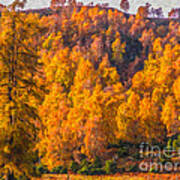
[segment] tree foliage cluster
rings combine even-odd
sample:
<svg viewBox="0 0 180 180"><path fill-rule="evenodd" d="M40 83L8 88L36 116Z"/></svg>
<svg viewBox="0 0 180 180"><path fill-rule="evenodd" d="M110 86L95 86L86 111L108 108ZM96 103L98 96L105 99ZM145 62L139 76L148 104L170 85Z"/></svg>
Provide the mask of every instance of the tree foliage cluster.
<svg viewBox="0 0 180 180"><path fill-rule="evenodd" d="M69 1L67 7L64 1L52 1L52 15L40 17L36 14L19 12L12 8L3 11L0 24L0 65L1 69L0 76L0 163L2 174L14 175L29 174L33 171L31 163L37 162L36 157L38 151L40 160L51 169L58 166L67 165L73 161L79 162L83 154L90 161L94 161L96 157L106 160L110 158L108 144L117 144L119 140L137 144L143 142L155 143L153 142L163 143L168 135L179 133L180 125L180 26L178 21L170 20L158 24L153 20L145 18L143 9L140 9L136 16L130 15L128 16L116 10L97 7L76 6L75 1ZM53 3L62 3L61 7Z"/></svg>
<svg viewBox="0 0 180 180"><path fill-rule="evenodd" d="M48 36L45 40L41 52L41 60L44 64L45 80L46 86L49 90L40 109L40 117L42 117L43 129L41 129L39 136L41 140L38 146L40 153L44 155L42 159L50 167L56 164L65 164L72 160L77 159L80 154L85 154L91 161L97 156L104 159L108 158L107 148L108 144L115 144L120 140L127 141L136 144L145 141L152 143L155 142L163 143L167 135L172 134L179 133L179 120L180 116L179 105L179 66L180 50L179 41L180 35L179 22L175 21L170 21L157 25L155 21L145 18L141 12L135 16L130 15L129 17L116 10L108 10L98 7L84 7L69 6L65 9L59 7L52 16L42 17L48 22L49 30Z"/></svg>

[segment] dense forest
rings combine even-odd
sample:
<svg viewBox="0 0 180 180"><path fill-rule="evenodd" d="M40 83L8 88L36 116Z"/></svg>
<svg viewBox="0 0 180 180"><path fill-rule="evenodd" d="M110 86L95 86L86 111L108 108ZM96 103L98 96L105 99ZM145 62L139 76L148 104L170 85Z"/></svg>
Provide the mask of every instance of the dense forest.
<svg viewBox="0 0 180 180"><path fill-rule="evenodd" d="M17 11L16 7L23 7L23 3L17 0L13 4L1 10L0 27L0 149L0 173L8 179L24 175L28 177L37 174L37 165L46 172L57 171L58 167L65 173L70 166L70 171L87 174L94 168L94 173L104 173L103 165L107 174L116 171L111 167L118 166L130 154L137 153L139 144L144 142L166 146L168 142L176 148L180 147L180 139L175 139L174 143L167 141L172 137L177 136L180 132L180 19L162 19L147 17L147 7L140 7L136 15L131 15L114 9L97 6L80 6L74 1L69 1L68 5L63 2L53 1L49 9L37 12L25 11ZM93 167L93 163L97 165L99 161L100 165ZM135 157L132 163L138 161Z"/></svg>

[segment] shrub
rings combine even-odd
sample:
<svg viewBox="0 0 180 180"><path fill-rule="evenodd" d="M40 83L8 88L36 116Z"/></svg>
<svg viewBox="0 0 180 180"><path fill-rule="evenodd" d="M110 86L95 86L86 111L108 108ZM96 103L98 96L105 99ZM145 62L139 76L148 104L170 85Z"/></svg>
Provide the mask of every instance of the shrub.
<svg viewBox="0 0 180 180"><path fill-rule="evenodd" d="M55 166L52 170L52 173L60 174L60 173L63 168L63 166L57 166L56 168Z"/></svg>
<svg viewBox="0 0 180 180"><path fill-rule="evenodd" d="M176 147L180 147L180 134L175 134L177 135L174 135L169 138L168 137L166 148L168 148L172 147L176 149Z"/></svg>
<svg viewBox="0 0 180 180"><path fill-rule="evenodd" d="M126 171L125 167L120 167L122 168L118 168L118 172L120 173L124 173Z"/></svg>
<svg viewBox="0 0 180 180"><path fill-rule="evenodd" d="M85 166L89 166L91 164L85 159L84 158L81 162L80 167L81 168Z"/></svg>
<svg viewBox="0 0 180 180"><path fill-rule="evenodd" d="M21 176L16 179L17 180L31 180L29 178L24 175L25 176Z"/></svg>
<svg viewBox="0 0 180 180"><path fill-rule="evenodd" d="M130 165L130 167L128 169L129 172L138 172L139 171L139 167L138 164L134 164L136 165Z"/></svg>
<svg viewBox="0 0 180 180"><path fill-rule="evenodd" d="M37 175L40 176L43 174L45 174L49 172L48 168L44 165L42 164L38 164L40 165L36 166L35 170Z"/></svg>
<svg viewBox="0 0 180 180"><path fill-rule="evenodd" d="M155 167L151 167L149 170L150 173L158 173L159 172Z"/></svg>
<svg viewBox="0 0 180 180"><path fill-rule="evenodd" d="M72 161L70 165L70 170L75 173L80 169L80 168L79 164L74 161Z"/></svg>
<svg viewBox="0 0 180 180"><path fill-rule="evenodd" d="M141 157L139 152L136 152L131 156L137 160L139 160Z"/></svg>
<svg viewBox="0 0 180 180"><path fill-rule="evenodd" d="M170 138L167 143L167 148L171 147L172 145L172 139Z"/></svg>
<svg viewBox="0 0 180 180"><path fill-rule="evenodd" d="M159 158L159 162L163 164L163 165L167 162L171 162L171 160L170 156L164 155L162 154Z"/></svg>
<svg viewBox="0 0 180 180"><path fill-rule="evenodd" d="M118 144L108 144L107 149L115 148L119 148L121 146Z"/></svg>
<svg viewBox="0 0 180 180"><path fill-rule="evenodd" d="M59 174L67 174L68 170L66 167L64 167L60 170Z"/></svg>
<svg viewBox="0 0 180 180"><path fill-rule="evenodd" d="M96 156L94 161L92 165L93 168L102 168L102 163L101 159L97 156Z"/></svg>
<svg viewBox="0 0 180 180"><path fill-rule="evenodd" d="M124 146L125 147L120 148L117 153L119 158L123 157L128 156L129 152L128 153L128 148Z"/></svg>
<svg viewBox="0 0 180 180"><path fill-rule="evenodd" d="M106 174L113 174L117 172L117 163L113 160L107 160L105 163L105 169L104 167Z"/></svg>
<svg viewBox="0 0 180 180"><path fill-rule="evenodd" d="M89 175L102 175L106 174L106 171L101 168L92 168L89 173Z"/></svg>
<svg viewBox="0 0 180 180"><path fill-rule="evenodd" d="M52 173L59 174L66 174L67 172L67 168L62 166L56 166L58 167L54 167L52 170Z"/></svg>
<svg viewBox="0 0 180 180"><path fill-rule="evenodd" d="M174 150L178 150L179 147L180 149L180 135L178 135L177 139L174 139L172 143L172 146Z"/></svg>
<svg viewBox="0 0 180 180"><path fill-rule="evenodd" d="M90 171L89 166L87 165L84 166L76 172L79 174L84 175L89 175Z"/></svg>
<svg viewBox="0 0 180 180"><path fill-rule="evenodd" d="M102 167L102 163L99 157L96 157L93 163L88 162L86 159L82 160L80 167L80 168L77 172L78 174L87 175L101 175L106 174L106 171L101 168Z"/></svg>
<svg viewBox="0 0 180 180"><path fill-rule="evenodd" d="M85 159L84 159L81 161L80 168L77 172L78 174L87 175L88 175L92 167L89 162Z"/></svg>

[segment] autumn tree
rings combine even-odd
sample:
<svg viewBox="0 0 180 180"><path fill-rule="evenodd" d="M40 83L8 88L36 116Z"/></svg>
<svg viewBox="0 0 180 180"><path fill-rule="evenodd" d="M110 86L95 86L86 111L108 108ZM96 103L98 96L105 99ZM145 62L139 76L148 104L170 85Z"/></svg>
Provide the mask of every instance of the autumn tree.
<svg viewBox="0 0 180 180"><path fill-rule="evenodd" d="M140 6L138 9L138 11L136 15L136 18L139 19L143 19L147 17L148 17L149 11L149 6Z"/></svg>
<svg viewBox="0 0 180 180"><path fill-rule="evenodd" d="M41 65L38 61L38 56L37 52L38 48L38 36L40 36L42 29L38 22L38 16L30 14L28 15L15 11L17 5L22 8L23 3L19 1L15 1L10 7L8 11L7 9L2 13L1 22L0 45L0 64L1 68L0 77L0 139L0 163L2 175L6 176L6 179L12 179L16 176L23 175L23 174L28 175L32 174L34 153L33 149L36 141L37 130L36 126L38 122L39 118L37 111L37 105L42 99L40 94L43 94L37 80L40 74Z"/></svg>
<svg viewBox="0 0 180 180"><path fill-rule="evenodd" d="M39 134L38 132L39 141L36 147L42 162L51 169L60 165L68 165L71 160L81 162L78 158L82 154L92 161L97 155L103 159L106 158L108 144L116 143L120 140L128 141L135 144L143 141L152 142L163 142L164 138L167 134L178 133L179 124L179 31L180 33L179 23L174 21L167 22L160 26L156 21L148 19L149 13L149 3L139 9L136 17L131 15L127 18L122 12L110 9L106 10L99 6L94 7L80 6L76 7L72 4L76 1L54 1L56 12L47 17L43 16L40 21L43 24L49 29L48 33L39 37L44 42L39 50L39 62L43 63L44 67L42 71L44 74L44 79L43 83L48 92L39 108L40 117L42 118ZM36 43L35 39L32 44Z"/></svg>
<svg viewBox="0 0 180 180"><path fill-rule="evenodd" d="M2 4L0 4L0 11L1 11L7 6L5 6Z"/></svg>
<svg viewBox="0 0 180 180"><path fill-rule="evenodd" d="M39 109L39 113L42 119L41 126L39 133L39 138L40 140L36 147L38 150L41 157L41 162L47 165L50 169L56 166L65 162L70 159L68 149L69 141L66 145L66 142L63 138L63 133L65 133L65 125L70 109L72 105L71 100L68 96L71 89L76 71L77 64L81 54L74 51L70 54L69 48L62 48L62 43L60 34L55 35L53 33L43 44L44 50L43 48L41 59L40 59L45 65L44 69L46 89L49 91ZM69 133L73 131L71 130L66 132ZM51 153L53 150L53 154Z"/></svg>
<svg viewBox="0 0 180 180"><path fill-rule="evenodd" d="M168 13L168 17L171 18L179 18L180 16L180 8L174 8Z"/></svg>
<svg viewBox="0 0 180 180"><path fill-rule="evenodd" d="M130 6L128 0L121 0L120 7L122 9L126 12L128 11Z"/></svg>
<svg viewBox="0 0 180 180"><path fill-rule="evenodd" d="M115 64L120 65L124 62L123 53L125 53L126 42L122 42L121 37L119 33L116 33L115 40L112 44L112 60Z"/></svg>
<svg viewBox="0 0 180 180"><path fill-rule="evenodd" d="M62 128L63 130L62 124L67 120L67 116L69 112L70 106L71 105L70 100L69 101L65 92L64 93L64 88L59 84L54 82L51 86L51 90L49 94L47 95L46 96L42 106L40 106L39 113L42 119L41 126L38 136L40 140L36 146L39 152L39 156L41 156L41 162L49 167L49 169L53 169L52 168L64 163L68 158L69 160L69 156L67 157L68 152L63 150L66 148L62 142Z"/></svg>
<svg viewBox="0 0 180 180"><path fill-rule="evenodd" d="M175 134L179 132L179 111L178 109L179 99L177 95L178 88L177 84L178 82L179 76L178 72L179 66L177 65L179 61L179 45L175 45L173 48L170 44L166 44L163 49L160 38L155 40L153 47L154 54L150 54L148 59L145 63L145 69L135 74L132 80L132 86L128 93L128 97L126 101L119 108L117 118L120 135L121 139L130 141L139 142L143 140L151 142L158 141L162 143L167 134ZM133 124L139 124L135 131L131 131L131 129L136 126ZM134 100L131 101L132 96ZM135 134L139 132L139 135Z"/></svg>
<svg viewBox="0 0 180 180"><path fill-rule="evenodd" d="M74 51L72 54L66 49L62 50L58 50L59 58L55 56L48 60L44 57L44 62L49 64L49 68L45 70L47 81L50 86L49 93L46 97L40 111L41 117L42 115L43 128L39 135L41 140L38 146L41 155L43 155L42 161L49 166L50 169L58 165L67 164L73 159L76 159L77 154L85 154L88 158L93 159L97 156L103 157L105 153L107 144L110 143L117 142L116 134L117 128L115 119L117 108L122 101L124 89L121 83L119 83L119 76L115 67L110 67L110 63L107 55L104 56L99 68L96 70L92 62L87 59L85 60L82 54ZM77 63L77 69L72 67L73 73L73 83L72 80L67 91L61 80L67 75L58 73L62 66L64 70L65 70L69 63L73 61ZM71 77L68 70L67 74L71 80ZM65 57L67 53L72 55ZM47 62L51 60L51 64ZM58 58L55 62L55 57ZM53 75L50 74L52 70ZM66 64L62 65L66 62Z"/></svg>
<svg viewBox="0 0 180 180"><path fill-rule="evenodd" d="M85 125L85 133L84 142L82 146L82 151L91 159L95 159L95 157L105 158L108 144L111 144L119 142L118 141L116 134L117 130L117 124L115 119L117 112L118 107L122 102L124 98L123 94L124 90L124 89L121 83L115 83L114 85L108 86L103 89L101 85L99 84L98 83L94 89L92 96L89 99L88 104L87 102L87 107L89 114L88 119Z"/></svg>
<svg viewBox="0 0 180 180"><path fill-rule="evenodd" d="M64 6L64 5L66 2L66 0L51 0L51 5L49 6L53 9L55 9L60 6Z"/></svg>
<svg viewBox="0 0 180 180"><path fill-rule="evenodd" d="M139 102L140 98L139 95L133 92L129 92L131 93L127 99L124 99L124 101L118 108L117 115L116 117L118 129L117 133L117 137L122 140L125 141L133 142L133 143L142 141L141 133L140 133L141 131L138 119L137 118L136 113L138 112L139 108Z"/></svg>

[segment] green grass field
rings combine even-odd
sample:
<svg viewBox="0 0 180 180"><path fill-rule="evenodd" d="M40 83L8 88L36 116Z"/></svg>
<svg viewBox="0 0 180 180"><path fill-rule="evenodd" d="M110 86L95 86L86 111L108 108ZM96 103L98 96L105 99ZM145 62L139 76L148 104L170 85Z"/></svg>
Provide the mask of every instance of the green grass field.
<svg viewBox="0 0 180 180"><path fill-rule="evenodd" d="M66 175L45 175L40 178L32 179L35 180L180 180L180 174L125 174L123 175L102 176L90 176L74 175L70 175L69 177Z"/></svg>

